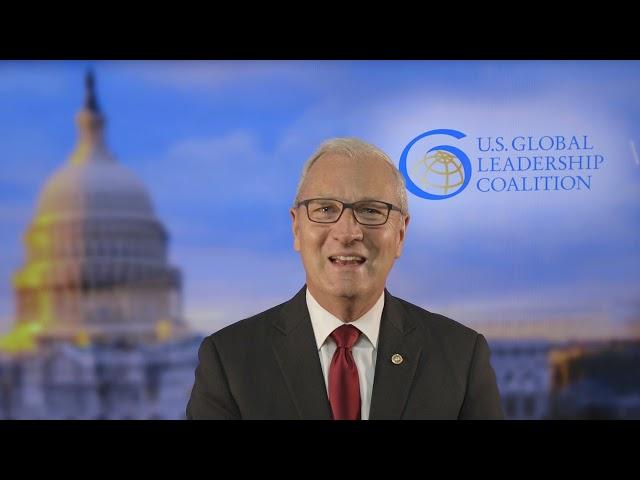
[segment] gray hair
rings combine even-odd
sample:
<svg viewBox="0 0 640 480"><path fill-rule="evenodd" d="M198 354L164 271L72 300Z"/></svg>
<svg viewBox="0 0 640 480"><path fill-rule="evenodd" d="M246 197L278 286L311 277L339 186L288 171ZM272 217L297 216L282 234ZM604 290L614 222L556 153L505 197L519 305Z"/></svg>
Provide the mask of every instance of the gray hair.
<svg viewBox="0 0 640 480"><path fill-rule="evenodd" d="M334 138L324 141L316 151L306 162L303 168L300 180L297 187L294 206L298 204L302 187L306 179L308 173L313 164L322 156L326 154L337 154L351 159L369 156L380 158L387 162L392 168L396 181L396 188L400 204L399 206L404 214L408 214L408 204L405 181L404 177L387 154L375 146L353 137L348 137L344 138Z"/></svg>

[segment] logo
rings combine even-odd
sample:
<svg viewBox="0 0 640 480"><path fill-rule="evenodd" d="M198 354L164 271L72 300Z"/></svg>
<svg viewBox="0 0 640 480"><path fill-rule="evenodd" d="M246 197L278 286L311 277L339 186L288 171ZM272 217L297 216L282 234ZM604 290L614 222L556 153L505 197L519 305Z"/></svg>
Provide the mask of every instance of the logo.
<svg viewBox="0 0 640 480"><path fill-rule="evenodd" d="M467 188L474 172L474 190L481 194L563 191L589 191L605 161L605 155L594 146L591 134L585 133L580 134L564 132L552 135L544 131L542 135L522 132L512 136L498 135L475 136L475 147L465 144L465 149L471 149L475 170L467 153L452 145L431 145L435 142L430 136L447 136L459 141L467 136L463 132L450 129L437 129L428 131L416 137L405 147L400 158L399 169L405 178L407 189L416 196L430 200L443 200L457 195Z"/></svg>
<svg viewBox="0 0 640 480"><path fill-rule="evenodd" d="M432 200L439 200L452 197L463 191L469 184L472 171L470 159L461 149L448 145L438 145L428 149L424 154L420 146L415 145L421 140L434 135L445 135L460 140L466 135L456 130L444 129L437 129L428 131L414 138L405 148L401 156L399 168L406 181L407 189L419 197Z"/></svg>

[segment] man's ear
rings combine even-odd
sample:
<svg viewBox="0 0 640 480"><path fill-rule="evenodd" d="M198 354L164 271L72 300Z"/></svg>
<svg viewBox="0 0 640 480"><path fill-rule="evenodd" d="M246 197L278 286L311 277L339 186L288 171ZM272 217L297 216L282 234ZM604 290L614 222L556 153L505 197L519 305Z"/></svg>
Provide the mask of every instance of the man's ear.
<svg viewBox="0 0 640 480"><path fill-rule="evenodd" d="M290 214L292 218L292 230L294 237L294 250L299 252L300 250L299 227L300 229L299 222L298 209L294 208L290 208Z"/></svg>
<svg viewBox="0 0 640 480"><path fill-rule="evenodd" d="M403 219L400 229L398 233L399 236L395 258L399 258L402 252L403 247L407 229L410 221L410 217L408 213Z"/></svg>

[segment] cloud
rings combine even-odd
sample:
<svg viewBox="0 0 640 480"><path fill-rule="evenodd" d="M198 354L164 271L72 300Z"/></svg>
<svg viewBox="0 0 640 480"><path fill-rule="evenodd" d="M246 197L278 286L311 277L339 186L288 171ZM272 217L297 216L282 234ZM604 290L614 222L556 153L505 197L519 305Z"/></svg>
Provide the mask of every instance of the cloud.
<svg viewBox="0 0 640 480"><path fill-rule="evenodd" d="M509 289L504 289L483 285L478 288L459 288L463 277L453 275L428 281L429 274L420 277L408 275L404 272L396 270L391 276L389 286L391 293L399 292L402 297L432 312L443 314L491 337L537 337L561 340L578 337L587 338L634 335L632 330L640 314L640 285L624 282L615 282L594 278L584 278L579 281L552 285L542 282L533 285L515 284Z"/></svg>
<svg viewBox="0 0 640 480"><path fill-rule="evenodd" d="M149 184L157 191L159 196L170 193L173 198L175 193L179 191L181 200L205 205L259 199L271 203L276 199L282 198L282 193L285 186L282 162L260 146L255 136L248 132L236 131L226 135L203 138L189 138L178 141L169 147L166 154L160 158L143 160L137 168Z"/></svg>
<svg viewBox="0 0 640 480"><path fill-rule="evenodd" d="M262 146L252 134L244 131L236 131L227 135L184 139L176 142L168 148L166 153L158 158L147 159L137 162L134 168L149 189L159 217L167 226L174 245L233 245L243 247L254 245L272 245L275 238L280 238L289 231L289 218L288 209L295 192L295 174L288 170L283 159Z"/></svg>
<svg viewBox="0 0 640 480"><path fill-rule="evenodd" d="M190 92L196 91L217 94L226 89L233 88L244 88L249 94L257 85L266 84L294 87L302 87L309 91L325 90L331 85L339 84L347 75L337 62L299 61L249 61L235 60L231 61L141 61L116 62L112 64L121 72L140 79L148 84Z"/></svg>
<svg viewBox="0 0 640 480"><path fill-rule="evenodd" d="M303 162L321 141L332 136L360 136L384 148L396 161L408 141L427 129L448 127L464 131L470 136L459 144L465 150L473 150L475 136L503 135L588 134L608 159L594 180L593 191L498 194L482 194L469 189L458 196L443 202L428 202L410 195L412 217L406 249L389 280L400 296L461 318L499 316L525 319L559 312L600 313L618 318L626 315L615 309L617 299L625 306L637 290L618 297L615 289L635 284L640 258L630 253L638 231L637 183L640 179L628 145L631 137L640 145L636 125L628 119L637 102L637 73L622 76L610 75L615 69L578 66L558 69L535 63L447 64L427 61L425 70L416 71L420 62L399 62L389 67L333 62L114 62L100 69L157 86L164 96L191 93L208 103L233 90L256 96L271 84L278 99L302 91L304 100L289 124L278 123L276 141L264 143L264 131L235 130L174 139L164 153L156 157L125 159L149 189L172 238L171 256L185 275L185 310L205 331L245 317L290 298L304 280L298 257L291 251L287 209ZM16 162L1 162L0 175L3 186L40 184L51 170L16 169ZM24 79L24 85L0 77L0 93L44 86L41 75ZM34 148L27 158L45 158L48 145L26 134L26 148ZM246 97L229 95L229 103L246 101ZM8 219L17 212L0 211ZM584 75L593 68L594 76Z"/></svg>
<svg viewBox="0 0 640 480"><path fill-rule="evenodd" d="M185 301L185 316L196 329L214 331L222 327L276 305L292 297L304 283L304 273L298 254L292 249L288 252L281 253L260 249L259 245L255 245L253 249L232 247L177 247L174 253L178 263L185 273L184 297Z"/></svg>
<svg viewBox="0 0 640 480"><path fill-rule="evenodd" d="M374 98L364 97L346 98L338 94L329 101L318 102L288 127L279 143L281 152L304 152L308 155L321 139L335 135L360 135L382 147L398 161L401 151L410 139L428 129L446 127L462 130L470 135L459 144L465 151L477 151L474 137L502 135L506 138L522 135L590 135L591 141L606 158L602 169L593 173L592 191L583 192L507 193L483 193L473 191L472 186L459 196L443 202L429 202L410 195L413 218L410 235L453 246L451 240L469 237L482 239L477 248L504 248L507 238L514 248L534 248L540 251L550 248L558 252L574 251L576 241L599 248L606 245L602 233L605 229L611 237L624 242L636 226L633 221L637 207L629 201L636 197L638 176L630 157L627 138L628 122L608 106L607 100L593 95L594 85L577 86L581 83L549 76L555 67L538 65L536 83L526 84L524 73L518 90L511 89L508 96L496 87L467 90L439 86L394 92L382 92ZM524 66L494 65L504 73L499 85L507 84L513 69L533 70L531 63ZM626 80L618 84L617 96L632 96L631 84ZM565 65L559 70L569 75L576 69L581 72L585 65Z"/></svg>
<svg viewBox="0 0 640 480"><path fill-rule="evenodd" d="M605 223L609 231L623 235L627 233L627 217L620 207L637 208L629 202L637 190L637 175L633 175L633 164L629 160L628 138L619 133L625 120L612 116L608 110L596 110L578 93L568 97L563 90L550 88L527 100L508 98L501 100L485 99L479 91L472 96L445 91L416 91L376 104L368 118L372 134L397 160L408 141L424 131L435 128L453 128L467 133L468 137L455 144L467 152L478 152L475 137L501 135L508 139L520 135L589 135L596 152L603 154L606 159L602 169L593 173L593 191L581 192L507 193L483 193L475 191L473 183L460 196L441 202L428 202L409 195L414 217L413 232L432 237L436 234L451 238L459 238L470 233L474 236L485 234L492 238L517 235L523 241L536 236L541 243L552 242L557 247L565 238L574 242L576 238L601 237L601 229L593 227L595 222ZM451 144L452 138L442 137L433 139L434 146L440 140ZM555 230L556 236L544 235L551 229ZM475 155L471 154L472 164L476 165Z"/></svg>

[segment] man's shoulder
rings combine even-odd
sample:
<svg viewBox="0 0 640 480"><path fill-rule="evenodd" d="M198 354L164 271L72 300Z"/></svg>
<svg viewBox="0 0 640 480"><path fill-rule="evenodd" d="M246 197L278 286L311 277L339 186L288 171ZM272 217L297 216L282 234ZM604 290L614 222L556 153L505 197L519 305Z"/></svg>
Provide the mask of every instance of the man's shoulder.
<svg viewBox="0 0 640 480"><path fill-rule="evenodd" d="M421 327L431 332L432 334L457 337L474 338L478 335L477 331L453 319L441 314L432 312L398 297L392 297L397 300L407 316L417 323Z"/></svg>
<svg viewBox="0 0 640 480"><path fill-rule="evenodd" d="M218 344L235 344L239 342L245 343L252 338L263 339L268 335L274 321L279 315L283 314L282 310L294 299L291 299L247 318L235 322L211 334L207 338ZM401 298L392 296L401 310L402 315L407 317L421 328L428 331L433 335L451 338L459 338L474 339L479 334L475 330L453 319L441 314L432 312Z"/></svg>

